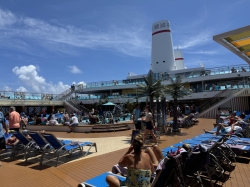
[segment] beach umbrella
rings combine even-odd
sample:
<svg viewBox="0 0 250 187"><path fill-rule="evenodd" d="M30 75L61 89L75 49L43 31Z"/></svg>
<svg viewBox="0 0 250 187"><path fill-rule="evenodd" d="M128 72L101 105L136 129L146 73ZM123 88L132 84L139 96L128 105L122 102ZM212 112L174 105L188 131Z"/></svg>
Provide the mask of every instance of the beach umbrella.
<svg viewBox="0 0 250 187"><path fill-rule="evenodd" d="M109 106L109 112L110 110L110 106L114 106L117 105L111 102L108 102L102 105Z"/></svg>
<svg viewBox="0 0 250 187"><path fill-rule="evenodd" d="M108 102L102 105L110 106L114 106L115 104L111 102Z"/></svg>

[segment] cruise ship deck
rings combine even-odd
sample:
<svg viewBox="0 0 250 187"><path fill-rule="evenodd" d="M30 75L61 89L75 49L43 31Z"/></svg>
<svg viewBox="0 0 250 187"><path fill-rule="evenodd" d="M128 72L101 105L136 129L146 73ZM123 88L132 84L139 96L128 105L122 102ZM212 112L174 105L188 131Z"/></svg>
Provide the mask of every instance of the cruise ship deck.
<svg viewBox="0 0 250 187"><path fill-rule="evenodd" d="M12 160L8 158L1 157L2 163L0 167L1 186L11 187L20 186L77 186L79 183L94 177L100 174L111 170L111 167L118 162L119 158L122 156L129 146L131 131L127 131L102 133L94 133L88 134L84 133L73 133L69 134L62 132L53 132L57 137L78 140L87 140L96 141L98 148L98 152L91 150L89 155L85 157L70 161L70 157L65 159L66 163L62 164L57 167L52 166L48 163L41 167L38 164L36 159L25 162L20 157L16 160ZM217 187L219 186L230 187L245 187L249 186L250 182L249 176L250 172L249 161L250 163L250 158L242 157L237 160L235 169L230 173L226 172L225 177L226 181L219 181L213 186ZM182 129L182 135L162 135L159 141L160 148L166 147L178 142L192 137L199 134L203 133L203 129L211 129L214 121L213 119L200 119L200 123L188 129ZM207 180L203 179L204 186L210 186L210 184ZM145 145L150 147L150 144Z"/></svg>

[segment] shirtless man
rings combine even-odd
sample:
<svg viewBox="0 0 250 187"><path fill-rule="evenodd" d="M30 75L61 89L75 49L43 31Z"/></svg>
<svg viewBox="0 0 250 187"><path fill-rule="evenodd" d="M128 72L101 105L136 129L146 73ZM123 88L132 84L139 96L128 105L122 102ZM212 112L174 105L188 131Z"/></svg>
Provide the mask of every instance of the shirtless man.
<svg viewBox="0 0 250 187"><path fill-rule="evenodd" d="M236 123L235 121L231 126L226 126L225 124L221 123L218 124L217 129L216 131L208 131L204 129L204 132L207 133L215 134L216 136L226 134L233 133L237 132L235 133L242 131L242 126L243 122L242 124L244 117L245 119L245 115L243 114L241 114L239 118L238 116Z"/></svg>

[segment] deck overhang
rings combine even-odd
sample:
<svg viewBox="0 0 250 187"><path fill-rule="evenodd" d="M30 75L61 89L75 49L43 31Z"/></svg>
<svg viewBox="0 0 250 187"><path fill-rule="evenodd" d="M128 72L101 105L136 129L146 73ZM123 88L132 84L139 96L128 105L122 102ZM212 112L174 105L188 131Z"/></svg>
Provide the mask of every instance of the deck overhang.
<svg viewBox="0 0 250 187"><path fill-rule="evenodd" d="M244 27L230 31L217 35L213 36L213 40L217 42L221 45L225 47L241 58L249 64L250 64L250 25L245 27Z"/></svg>

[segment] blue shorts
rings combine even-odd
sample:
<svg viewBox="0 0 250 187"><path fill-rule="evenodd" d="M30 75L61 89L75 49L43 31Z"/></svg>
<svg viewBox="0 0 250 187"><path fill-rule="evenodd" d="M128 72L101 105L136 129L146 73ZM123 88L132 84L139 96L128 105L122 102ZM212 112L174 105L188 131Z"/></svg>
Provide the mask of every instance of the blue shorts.
<svg viewBox="0 0 250 187"><path fill-rule="evenodd" d="M77 123L73 123L68 126L74 127L80 125Z"/></svg>
<svg viewBox="0 0 250 187"><path fill-rule="evenodd" d="M225 127L225 128L220 130L220 131L222 134L226 134L230 132L231 132L231 127Z"/></svg>

